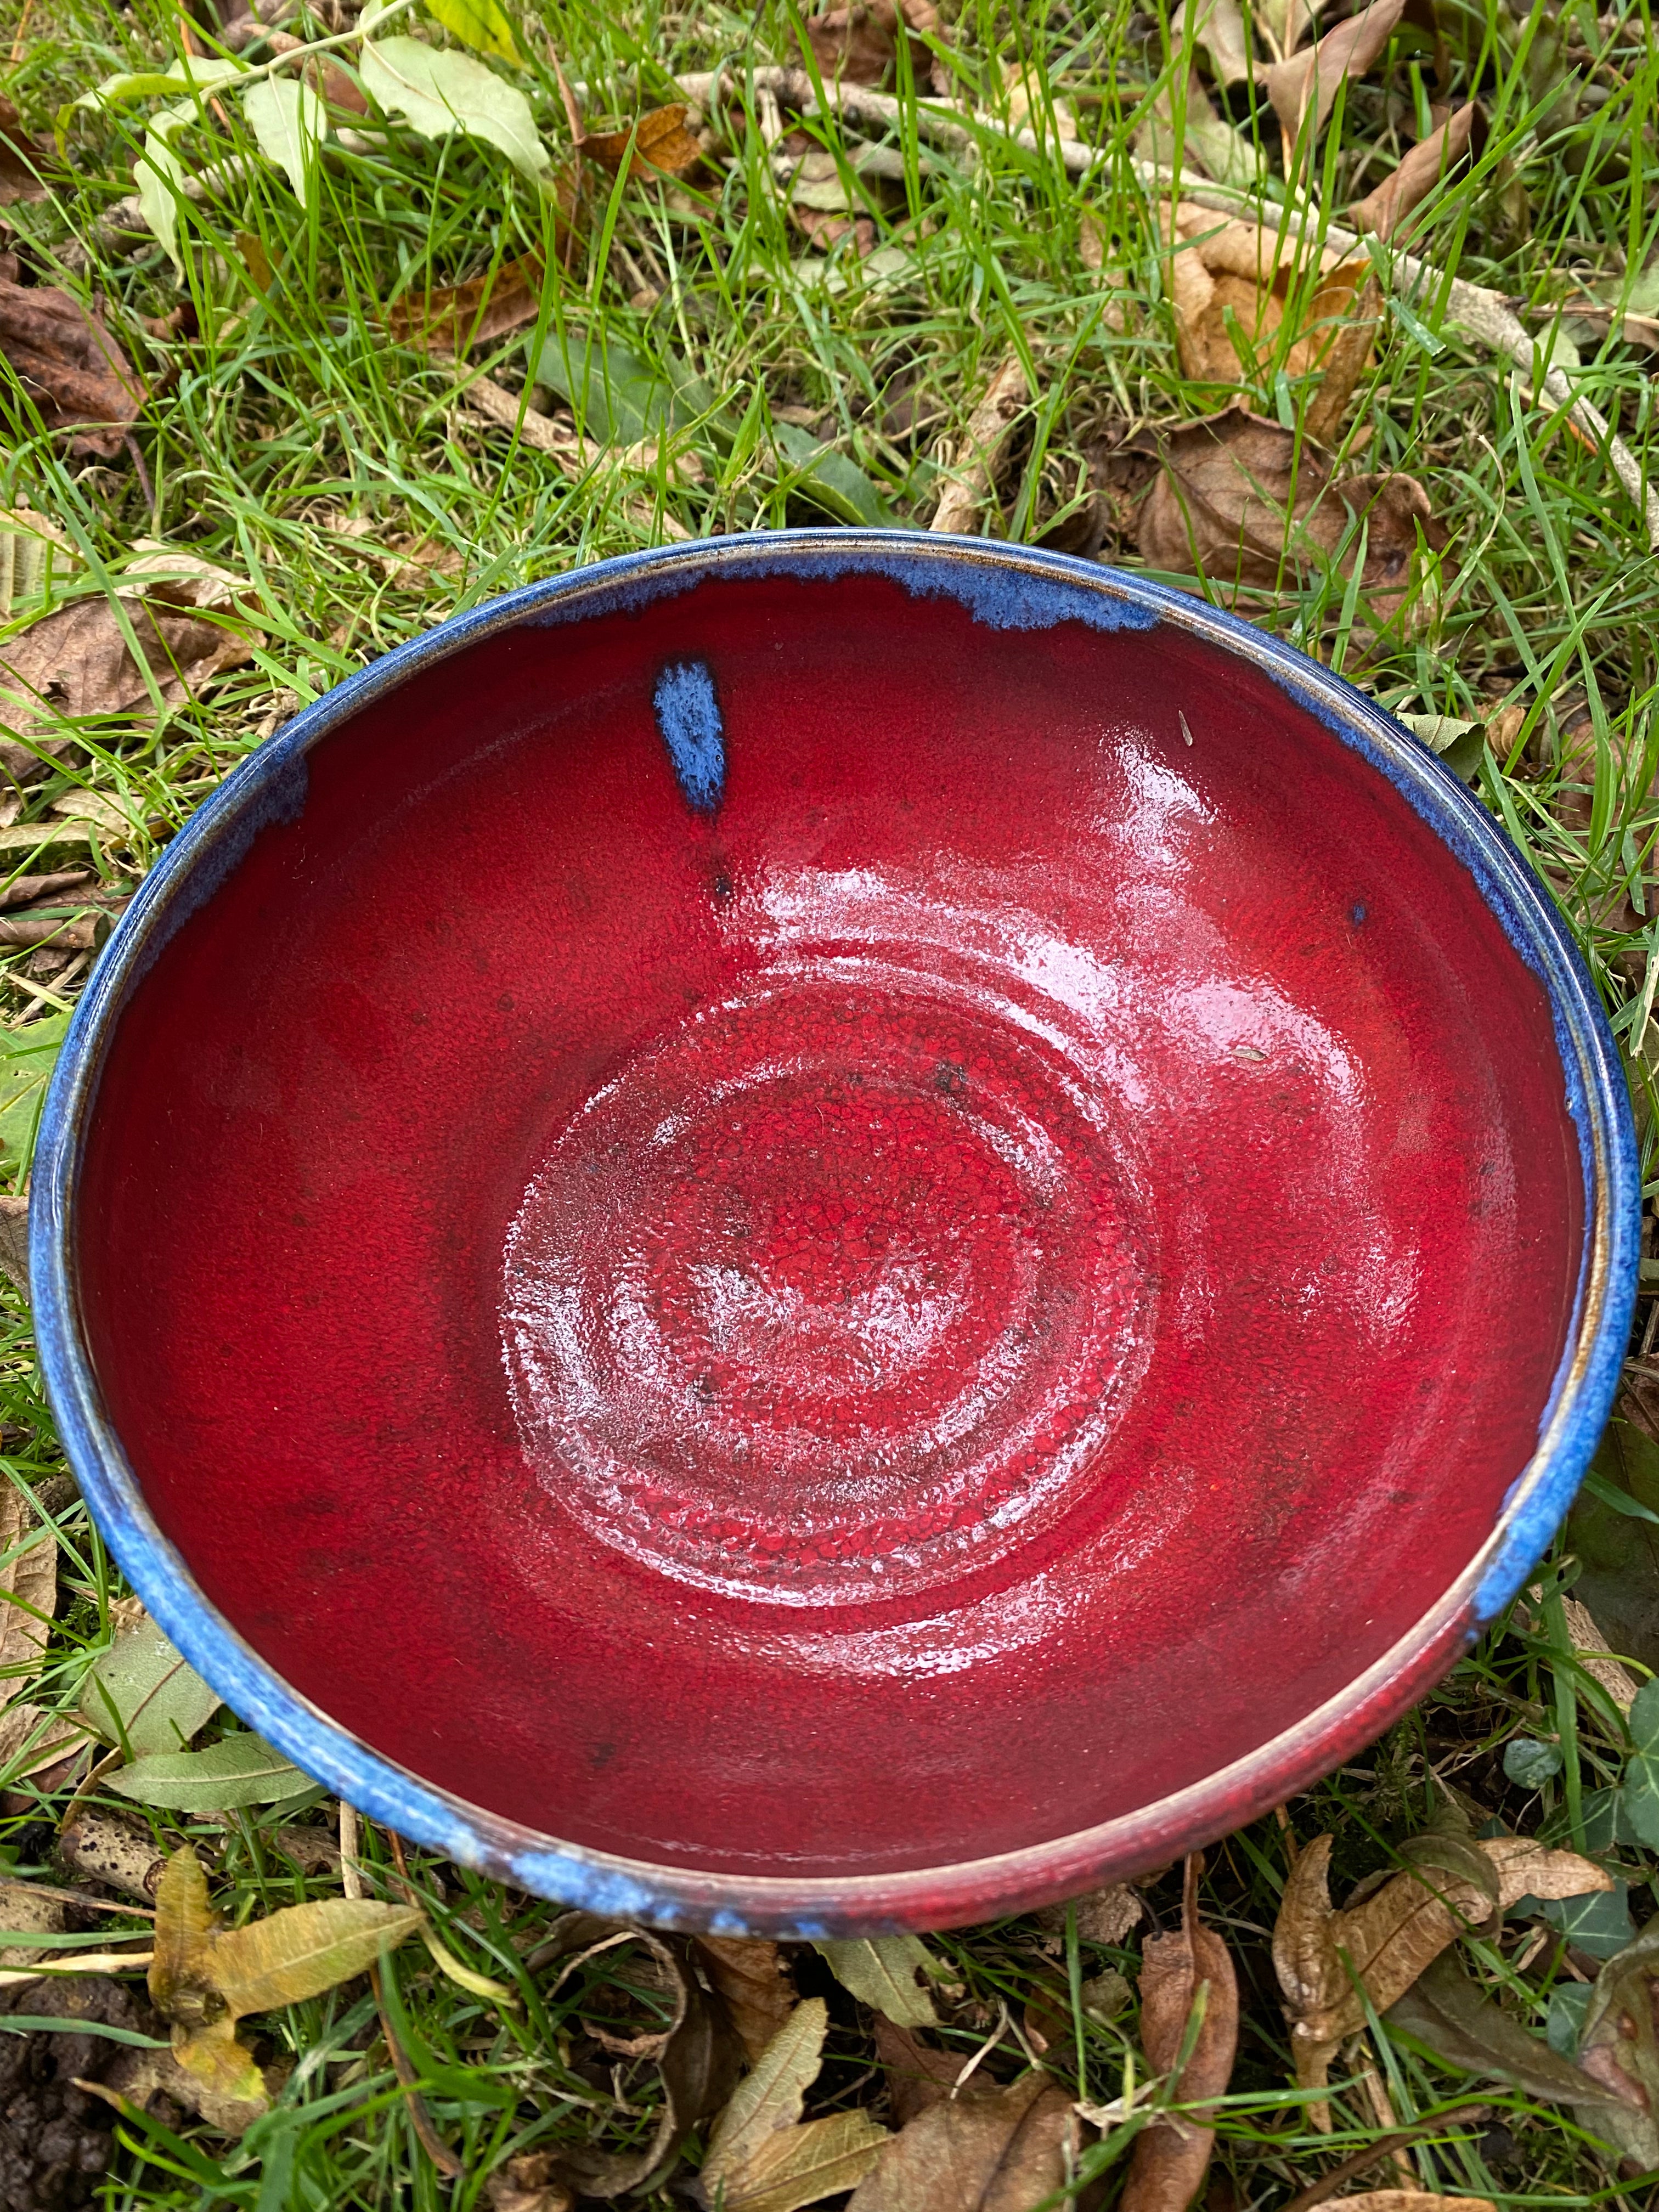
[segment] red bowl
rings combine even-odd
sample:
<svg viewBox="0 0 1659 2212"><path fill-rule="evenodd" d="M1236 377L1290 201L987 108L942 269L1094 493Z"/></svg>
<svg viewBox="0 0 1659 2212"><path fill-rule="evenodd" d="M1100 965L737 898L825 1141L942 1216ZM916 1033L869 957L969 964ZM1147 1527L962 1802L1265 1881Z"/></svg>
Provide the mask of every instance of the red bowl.
<svg viewBox="0 0 1659 2212"><path fill-rule="evenodd" d="M104 954L52 1087L36 1177L36 1300L45 1367L71 1459L112 1547L155 1614L234 1708L322 1781L407 1834L538 1891L666 1923L812 1934L939 1925L1022 1907L1162 1862L1261 1811L1378 1735L1510 1597L1563 1511L1604 1418L1631 1319L1638 1184L1626 1101L1601 1012L1549 902L1471 796L1376 706L1310 662L1189 597L1023 548L823 531L693 544L580 571L456 619L343 685L252 758L174 842Z"/></svg>

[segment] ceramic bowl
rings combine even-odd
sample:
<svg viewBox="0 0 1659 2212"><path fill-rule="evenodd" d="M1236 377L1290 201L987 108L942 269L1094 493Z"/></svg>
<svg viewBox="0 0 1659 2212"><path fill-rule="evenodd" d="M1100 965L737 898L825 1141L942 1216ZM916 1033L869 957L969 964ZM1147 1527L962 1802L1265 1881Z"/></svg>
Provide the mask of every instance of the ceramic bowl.
<svg viewBox="0 0 1659 2212"><path fill-rule="evenodd" d="M41 1359L72 1464L114 1553L155 1617L235 1711L332 1790L408 1836L535 1891L663 1923L811 1934L937 1926L1018 1909L1164 1862L1268 1808L1376 1738L1510 1597L1562 1515L1606 1413L1632 1314L1638 1185L1626 1101L1601 1011L1551 904L1478 803L1384 712L1317 665L1199 601L1092 565L984 542L822 530L694 544L582 569L459 617L342 684L248 760L173 842L107 947L78 1008L46 1109L32 1221Z"/></svg>

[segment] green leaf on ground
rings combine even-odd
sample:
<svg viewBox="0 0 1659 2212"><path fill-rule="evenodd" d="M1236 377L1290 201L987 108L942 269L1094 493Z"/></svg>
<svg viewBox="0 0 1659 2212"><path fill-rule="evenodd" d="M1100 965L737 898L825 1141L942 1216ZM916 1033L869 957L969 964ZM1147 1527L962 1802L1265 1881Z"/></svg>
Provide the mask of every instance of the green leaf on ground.
<svg viewBox="0 0 1659 2212"><path fill-rule="evenodd" d="M309 1790L309 1778L255 1734L238 1733L198 1752L161 1753L140 1759L106 1778L106 1787L144 1805L187 1813L204 1813L276 1802Z"/></svg>
<svg viewBox="0 0 1659 2212"><path fill-rule="evenodd" d="M222 1701L193 1671L154 1621L146 1618L122 1634L94 1662L82 1680L78 1710L88 1728L107 1742L124 1742L132 1760L179 1751L200 1729Z"/></svg>
<svg viewBox="0 0 1659 2212"><path fill-rule="evenodd" d="M435 139L459 131L495 146L527 178L536 182L550 169L550 155L536 129L529 101L522 92L494 74L484 64L459 51L429 47L410 37L394 36L382 40L367 39L360 52L359 71L364 89L387 114L400 116L425 137Z"/></svg>
<svg viewBox="0 0 1659 2212"><path fill-rule="evenodd" d="M243 98L244 112L263 154L282 167L301 205L308 205L314 196L317 148L327 128L326 109L321 97L308 86L291 76L267 78L249 87Z"/></svg>
<svg viewBox="0 0 1659 2212"><path fill-rule="evenodd" d="M19 1029L0 1029L0 1147L6 1171L21 1181L31 1165L44 1097L70 1018L67 1012L52 1012Z"/></svg>
<svg viewBox="0 0 1659 2212"><path fill-rule="evenodd" d="M514 67L522 66L523 61L511 22L497 0L428 0L428 13L453 36L477 52L492 54Z"/></svg>

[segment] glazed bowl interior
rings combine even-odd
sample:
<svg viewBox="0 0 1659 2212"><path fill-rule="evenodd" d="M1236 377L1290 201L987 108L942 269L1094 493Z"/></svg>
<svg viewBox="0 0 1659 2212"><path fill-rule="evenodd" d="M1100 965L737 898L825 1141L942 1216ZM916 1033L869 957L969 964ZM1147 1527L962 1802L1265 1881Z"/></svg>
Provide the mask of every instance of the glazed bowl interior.
<svg viewBox="0 0 1659 2212"><path fill-rule="evenodd" d="M1052 559L819 536L690 551L525 595L326 701L181 842L130 928L53 1111L66 1320L54 1386L80 1402L94 1504L153 1607L218 1686L305 1764L413 1832L541 1885L729 1924L926 1925L1166 1858L1358 1747L1455 1656L1560 1409L1609 1328L1607 1194L1581 981L1499 848L1450 849L1474 804L1352 694L1200 608Z"/></svg>

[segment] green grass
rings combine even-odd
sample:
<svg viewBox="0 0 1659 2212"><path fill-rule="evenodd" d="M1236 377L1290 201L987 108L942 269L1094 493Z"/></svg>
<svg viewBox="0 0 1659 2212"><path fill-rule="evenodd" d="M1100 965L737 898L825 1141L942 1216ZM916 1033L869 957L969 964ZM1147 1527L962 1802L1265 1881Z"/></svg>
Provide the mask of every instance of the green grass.
<svg viewBox="0 0 1659 2212"><path fill-rule="evenodd" d="M64 191L6 211L40 277L103 295L112 326L155 389L137 434L147 469L70 459L14 391L0 500L51 515L80 557L57 593L100 590L141 538L186 544L252 580L263 631L253 662L160 719L82 723L78 756L22 789L17 819L38 821L80 785L115 801L136 828L91 846L100 877L126 889L215 784L296 707L426 625L507 588L670 535L775 526L818 513L775 428L803 420L869 477L894 520L925 522L984 383L1012 347L1029 359L1038 398L986 530L1034 537L1079 508L1104 424L1129 429L1210 412L1231 395L1182 379L1159 239L1129 153L1166 68L1167 15L1043 5L1017 15L973 0L951 27L951 68L981 106L1006 111L1003 65L1015 59L1039 124L1064 96L1101 159L1087 179L992 135L971 163L900 129L896 178L858 193L883 252L809 251L769 162L757 112L738 113L701 198L604 187L568 272L549 279L538 331L691 369L708 388L663 441L574 473L464 407L453 366L388 343L387 308L555 243L548 206L489 149L406 132L326 158L306 211L268 163L185 216L184 283L153 242L115 251L98 222L128 191L144 110L67 115ZM1528 379L1465 339L1427 295L1389 312L1342 435L1356 466L1415 474L1452 533L1450 567L1405 622L1375 635L1338 568L1241 597L1241 610L1410 713L1467 716L1501 698L1522 711L1478 764L1479 790L1559 898L1632 1055L1646 1177L1653 1176L1659 926L1651 871L1659 572L1630 503ZM453 1952L520 1990L517 2010L477 2000L404 1952L389 1978L434 2125L466 2169L448 2183L420 2149L362 1984L263 2022L264 2051L294 2066L277 2109L237 2147L198 2127L125 2126L103 2200L112 2206L472 2207L507 2156L550 2141L643 2139L661 2091L649 2063L605 2058L582 2026L643 1999L612 1954L550 1992L523 1961L556 1910L414 1854L411 1872ZM1540 336L1583 289L1617 296L1659 238L1658 68L1646 6L1520 14L1443 0L1439 18L1457 98L1478 87L1490 120L1480 161L1443 191L1423 250L1442 267L1516 298ZM1363 1758L1286 1808L1294 1836L1335 1833L1335 1893L1390 1860L1452 1788L1518 1831L1571 1841L1629 1751L1618 1717L1566 1653L1554 1604L1498 1629L1433 1697ZM1325 2137L1293 2094L1267 1942L1287 1865L1285 1829L1265 1820L1210 1853L1203 1899L1238 1957L1245 2018L1209 2202L1216 2212L1282 2204L1379 2131L1364 2094L1344 2089ZM566 143L552 60L587 87L589 118L628 118L671 96L674 70L793 56L785 9L678 11L634 0L604 15L550 1L524 23L525 83L556 159ZM1628 2200L1568 2113L1457 2074L1381 2031L1389 2098L1401 2125L1478 2097L1491 2116L1468 2140L1408 2152L1420 2184L1533 2207ZM0 1446L7 1478L50 1506L64 1591L37 1700L70 1705L122 1588L63 1472L20 1298L4 1292ZM959 1994L946 2038L968 2057L1001 2023L992 2073L1017 2072L1032 1993L1136 1964L1137 1948L1047 1951L1029 1922L936 1938ZM174 58L179 24L157 1L40 0L8 88L37 131L104 74ZM1408 28L1344 103L1301 187L1334 215L1379 180L1425 119L1434 41ZM216 1856L215 1891L236 1917L337 1889L334 1877L301 1873L252 1815L187 1826ZM1541 2033L1557 1994L1595 1960L1515 1922L1468 1953L1483 1983ZM1582 386L1639 453L1650 443L1650 362L1613 338L1584 347ZM876 2097L866 2027L809 1950L799 1982L832 1998L830 2059L811 2110ZM1078 2088L1103 2104L1142 2078L1133 2010L1105 2025L1077 2010ZM0 957L0 1004L14 1028L73 1000L86 968L16 950ZM3 1777L17 1808L0 1820L0 1864L40 1866L67 1802ZM1248 392L1260 413L1298 423L1313 394L1269 351ZM1565 1769L1533 1795L1505 1778L1502 1749L1516 1735L1559 1743ZM230 101L179 142L191 167L250 148ZM1277 125L1234 91L1229 111L1258 144L1270 192L1282 193ZM471 362L516 390L526 375L523 331ZM1654 1856L1620 1845L1638 1919L1648 1910ZM1108 294L1082 253L1085 214L1123 281ZM1178 1869L1146 1888L1164 1925L1179 1914ZM854 140L820 121L811 135L845 162ZM1547 1591L1571 1585L1566 1551L1543 1571ZM1103 550L1137 565L1120 518Z"/></svg>

